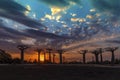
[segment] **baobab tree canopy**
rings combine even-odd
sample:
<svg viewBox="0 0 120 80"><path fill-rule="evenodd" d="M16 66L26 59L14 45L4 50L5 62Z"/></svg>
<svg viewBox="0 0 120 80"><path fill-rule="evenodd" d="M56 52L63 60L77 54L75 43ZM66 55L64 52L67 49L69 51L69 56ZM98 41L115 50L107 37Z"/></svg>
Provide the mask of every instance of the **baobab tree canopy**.
<svg viewBox="0 0 120 80"><path fill-rule="evenodd" d="M17 53L17 49L15 49L18 44L27 45L29 45L33 47L33 48L38 47L46 48L50 46L50 48L59 49L63 49L67 51L77 51L85 49L90 49L104 47L102 48L114 46L119 46L120 40L120 34L119 36L120 30L120 1L118 0L0 0L0 48L11 51L11 53Z"/></svg>

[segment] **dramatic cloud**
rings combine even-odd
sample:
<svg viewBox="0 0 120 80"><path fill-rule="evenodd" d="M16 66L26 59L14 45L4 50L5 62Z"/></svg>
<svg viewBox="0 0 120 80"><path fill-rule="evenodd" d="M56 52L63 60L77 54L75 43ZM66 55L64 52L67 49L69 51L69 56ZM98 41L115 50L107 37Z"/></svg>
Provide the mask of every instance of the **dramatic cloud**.
<svg viewBox="0 0 120 80"><path fill-rule="evenodd" d="M0 21L1 19L0 24L0 38L3 39L16 39L14 40L23 39L25 37L35 38L39 40L40 38L41 40L41 37L54 39L55 38L63 38L54 34L41 31L40 30L46 26L42 25L39 21L33 20L26 16L24 14L25 11L29 11L28 10L19 4L17 3L12 0L0 0L0 17L1 15L0 19L1 17ZM11 25L9 25L10 22L8 21L11 21L6 19L10 19L19 22L17 23L25 24L22 26L27 25L25 26L29 27L29 29L25 29L21 31L14 29L13 29ZM3 24L4 20L6 20L9 22L7 26L4 22ZM37 28L37 30L33 30L36 28ZM18 27L20 27L19 25ZM6 18L3 18L4 17Z"/></svg>
<svg viewBox="0 0 120 80"><path fill-rule="evenodd" d="M111 40L111 36L113 39L116 35L112 36L112 34L118 34L120 31L120 25L118 24L120 21L118 21L120 14L120 1L114 0L64 0L0 0L0 43L3 43L0 46L9 44L12 46L13 43L16 47L16 45L21 44L28 44L36 46L42 46L40 47L47 46L48 48L48 44L53 47L64 48L65 45L65 49L69 51L69 50L73 50L78 49L87 45L87 47L94 47L101 46L105 40L110 40L113 42L106 42L107 44L105 45L109 46L108 44L114 43L119 43L119 39L116 41ZM100 42L102 43L100 44L96 44ZM107 35L109 37L106 39Z"/></svg>
<svg viewBox="0 0 120 80"><path fill-rule="evenodd" d="M37 36L38 38L41 37L46 37L44 38L48 37L46 38L57 39L65 39L70 38L65 36L64 38L64 36L60 36L50 33L48 33L36 30L31 29L27 29L27 30L24 31L26 32L33 35L33 36Z"/></svg>
<svg viewBox="0 0 120 80"><path fill-rule="evenodd" d="M96 8L103 12L107 12L107 13L112 15L114 18L115 19L116 18L120 18L119 15L120 17L120 0L92 0L92 3L95 7Z"/></svg>
<svg viewBox="0 0 120 80"><path fill-rule="evenodd" d="M120 41L118 40L108 40L105 42L112 43L120 44Z"/></svg>
<svg viewBox="0 0 120 80"><path fill-rule="evenodd" d="M69 6L73 4L80 4L81 0L38 0L44 2L50 5L50 6L59 7L65 7Z"/></svg>
<svg viewBox="0 0 120 80"><path fill-rule="evenodd" d="M17 3L12 0L0 0L0 16L8 18L16 21L29 27L36 28L46 27L39 22L35 20L33 20L29 18L26 16L25 16L24 12L29 10L26 9L26 8Z"/></svg>
<svg viewBox="0 0 120 80"><path fill-rule="evenodd" d="M51 33L48 33L37 30L31 29L26 29L21 32L14 29L10 28L6 26L3 26L5 25L1 23L0 28L0 32L1 30L0 34L2 39L3 37L6 38L11 38L18 39L19 37L19 40L22 36L22 38L25 37L29 37L39 39L42 37L46 38L55 39L61 39L66 37L59 36ZM7 37L5 37L5 36L6 36Z"/></svg>

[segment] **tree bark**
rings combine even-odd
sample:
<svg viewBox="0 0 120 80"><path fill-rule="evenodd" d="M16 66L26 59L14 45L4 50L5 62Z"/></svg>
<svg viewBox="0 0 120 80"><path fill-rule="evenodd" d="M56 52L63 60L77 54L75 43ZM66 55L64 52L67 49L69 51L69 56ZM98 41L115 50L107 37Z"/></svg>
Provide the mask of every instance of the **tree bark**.
<svg viewBox="0 0 120 80"><path fill-rule="evenodd" d="M86 64L86 55L87 54L83 53L83 64Z"/></svg>
<svg viewBox="0 0 120 80"><path fill-rule="evenodd" d="M24 61L24 50L21 50L21 62L23 65Z"/></svg>
<svg viewBox="0 0 120 80"><path fill-rule="evenodd" d="M51 52L49 50L49 61L51 64Z"/></svg>
<svg viewBox="0 0 120 80"><path fill-rule="evenodd" d="M103 59L102 54L101 52L100 55L101 63L103 63Z"/></svg>
<svg viewBox="0 0 120 80"><path fill-rule="evenodd" d="M63 60L62 59L62 53L59 53L60 60L60 64L62 64Z"/></svg>
<svg viewBox="0 0 120 80"><path fill-rule="evenodd" d="M40 52L38 52L38 63L40 63Z"/></svg>
<svg viewBox="0 0 120 80"><path fill-rule="evenodd" d="M114 51L112 51L111 62L112 66L115 62L115 58Z"/></svg>
<svg viewBox="0 0 120 80"><path fill-rule="evenodd" d="M98 54L95 54L96 62L97 65L99 63L99 59Z"/></svg>

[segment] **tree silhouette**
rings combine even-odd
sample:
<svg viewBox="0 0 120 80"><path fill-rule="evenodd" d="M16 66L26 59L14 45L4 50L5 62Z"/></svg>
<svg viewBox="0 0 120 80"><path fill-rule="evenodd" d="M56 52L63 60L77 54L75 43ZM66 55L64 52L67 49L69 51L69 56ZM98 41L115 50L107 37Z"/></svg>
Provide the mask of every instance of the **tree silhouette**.
<svg viewBox="0 0 120 80"><path fill-rule="evenodd" d="M115 57L114 52L120 47L109 47L105 48L105 50L111 52L112 53L111 56L111 64L114 64L115 62Z"/></svg>
<svg viewBox="0 0 120 80"><path fill-rule="evenodd" d="M46 63L46 49L43 50L44 58L44 63Z"/></svg>
<svg viewBox="0 0 120 80"><path fill-rule="evenodd" d="M83 64L87 63L86 62L86 52L87 54L88 50L80 50L82 51L78 51L81 55L82 53L83 60Z"/></svg>
<svg viewBox="0 0 120 80"><path fill-rule="evenodd" d="M0 63L12 63L12 59L11 55L5 52L4 50L0 49Z"/></svg>
<svg viewBox="0 0 120 80"><path fill-rule="evenodd" d="M49 55L49 61L51 64L51 53L52 49L48 48L46 50L48 51Z"/></svg>
<svg viewBox="0 0 120 80"><path fill-rule="evenodd" d="M55 63L55 56L57 55L53 54L53 63Z"/></svg>
<svg viewBox="0 0 120 80"><path fill-rule="evenodd" d="M43 49L39 49L39 48L35 50L38 54L38 63L40 63L40 54L42 50Z"/></svg>
<svg viewBox="0 0 120 80"><path fill-rule="evenodd" d="M100 58L102 64L103 62L103 58L102 53L105 51L101 48L99 48L97 49L100 55Z"/></svg>
<svg viewBox="0 0 120 80"><path fill-rule="evenodd" d="M24 51L29 48L28 46L24 45L18 45L17 47L21 52L21 63L24 63Z"/></svg>
<svg viewBox="0 0 120 80"><path fill-rule="evenodd" d="M62 57L62 55L65 51L61 49L62 50L57 50L59 54L60 60L60 64L64 63L63 62Z"/></svg>
<svg viewBox="0 0 120 80"><path fill-rule="evenodd" d="M99 62L99 56L98 58L99 52L96 50L92 50L94 51L90 51L91 53L95 55L96 63L97 65Z"/></svg>

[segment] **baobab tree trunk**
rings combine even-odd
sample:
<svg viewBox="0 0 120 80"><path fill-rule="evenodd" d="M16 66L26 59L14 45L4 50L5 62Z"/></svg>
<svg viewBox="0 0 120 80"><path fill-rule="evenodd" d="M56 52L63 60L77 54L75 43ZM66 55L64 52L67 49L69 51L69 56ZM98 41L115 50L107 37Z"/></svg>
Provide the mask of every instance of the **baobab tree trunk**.
<svg viewBox="0 0 120 80"><path fill-rule="evenodd" d="M30 47L23 45L18 45L17 47L21 52L21 63L24 63L24 51L28 48Z"/></svg>
<svg viewBox="0 0 120 80"><path fill-rule="evenodd" d="M33 51L36 51L38 54L38 64L39 64L41 59L40 58L41 55L40 54L42 50L43 49L39 49L39 48Z"/></svg>
<svg viewBox="0 0 120 80"><path fill-rule="evenodd" d="M48 51L49 55L49 61L51 64L51 53L52 49L48 48L46 50Z"/></svg>
<svg viewBox="0 0 120 80"><path fill-rule="evenodd" d="M62 55L64 51L62 50L57 50L59 54L60 62L61 65L63 63L62 56Z"/></svg>
<svg viewBox="0 0 120 80"><path fill-rule="evenodd" d="M62 59L62 53L59 53L60 60L60 64L62 64L63 60Z"/></svg>
<svg viewBox="0 0 120 80"><path fill-rule="evenodd" d="M49 61L51 64L51 52L49 50Z"/></svg>
<svg viewBox="0 0 120 80"><path fill-rule="evenodd" d="M83 54L83 64L86 64L86 54Z"/></svg>
<svg viewBox="0 0 120 80"><path fill-rule="evenodd" d="M96 62L97 65L99 63L99 59L98 54L95 54Z"/></svg>
<svg viewBox="0 0 120 80"><path fill-rule="evenodd" d="M40 52L38 52L38 63L40 63Z"/></svg>
<svg viewBox="0 0 120 80"><path fill-rule="evenodd" d="M55 56L57 55L53 54L53 63L55 63Z"/></svg>
<svg viewBox="0 0 120 80"><path fill-rule="evenodd" d="M112 52L111 61L112 66L113 65L115 61L114 51L110 51Z"/></svg>
<svg viewBox="0 0 120 80"><path fill-rule="evenodd" d="M21 63L24 63L24 50L21 50Z"/></svg>
<svg viewBox="0 0 120 80"><path fill-rule="evenodd" d="M109 47L105 49L107 50L105 51L110 51L112 53L111 56L111 64L114 65L115 61L115 57L114 52L119 48L117 47L111 47L113 48Z"/></svg>
<svg viewBox="0 0 120 80"><path fill-rule="evenodd" d="M100 58L102 64L103 62L103 60L102 53L100 53Z"/></svg>
<svg viewBox="0 0 120 80"><path fill-rule="evenodd" d="M87 50L82 50L78 52L81 54L82 54L83 60L83 64L86 64L86 53L89 51Z"/></svg>

